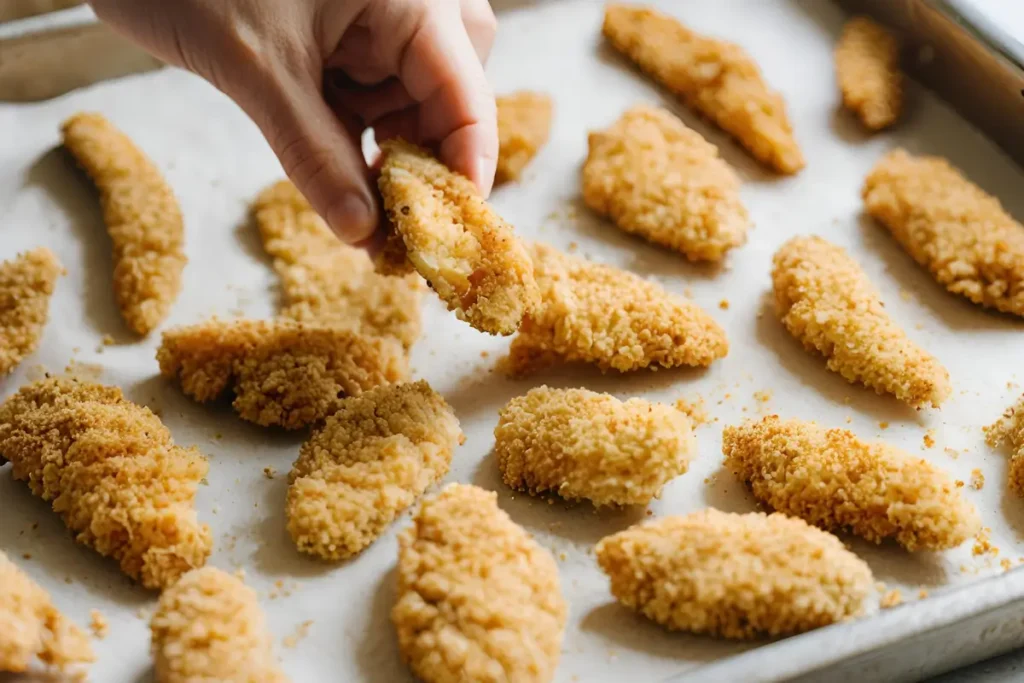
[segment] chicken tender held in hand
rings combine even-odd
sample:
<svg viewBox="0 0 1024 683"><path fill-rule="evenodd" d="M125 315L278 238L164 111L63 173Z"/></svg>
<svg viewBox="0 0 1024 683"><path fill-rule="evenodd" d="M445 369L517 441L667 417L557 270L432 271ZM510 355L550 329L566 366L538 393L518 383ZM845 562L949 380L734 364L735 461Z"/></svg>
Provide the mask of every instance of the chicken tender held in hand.
<svg viewBox="0 0 1024 683"><path fill-rule="evenodd" d="M994 448L1005 442L1009 443L1013 451L1010 462L1008 475L1010 487L1017 495L1024 496L1024 395L1016 404L1007 410L998 421L986 429L987 435L986 439L989 445Z"/></svg>
<svg viewBox="0 0 1024 683"><path fill-rule="evenodd" d="M48 317L49 301L54 291L57 278L65 272L57 259L49 249L38 248L18 256L14 259L0 263L0 376L10 373L25 357L37 349Z"/></svg>
<svg viewBox="0 0 1024 683"><path fill-rule="evenodd" d="M861 16L850 19L844 27L835 50L835 67L844 105L858 116L866 128L875 131L888 127L897 120L901 113L903 96L902 76L899 66L899 47L895 38L886 28L869 18Z"/></svg>
<svg viewBox="0 0 1024 683"><path fill-rule="evenodd" d="M397 631L400 653L416 677L426 683L456 683L467 680L482 683L545 683L554 680L567 616L567 606L561 594L555 559L498 507L495 494L470 485L450 484L439 494L425 500L412 525L399 536L397 601L390 615Z"/></svg>
<svg viewBox="0 0 1024 683"><path fill-rule="evenodd" d="M499 144L499 156L497 164L495 183L503 183L517 180L525 166L530 162L542 146L547 142L552 122L553 102L547 94L528 91L520 91L496 98Z"/></svg>
<svg viewBox="0 0 1024 683"><path fill-rule="evenodd" d="M666 482L685 472L696 451L696 443L689 418L675 408L635 398L622 402L610 395L579 389L558 390L542 386L512 400L502 410L494 432L496 458L505 483L513 488L534 493L553 492L566 499L587 499L598 505L645 505L658 496Z"/></svg>
<svg viewBox="0 0 1024 683"><path fill-rule="evenodd" d="M891 537L908 550L941 550L956 547L980 529L980 521L973 505L962 496L949 476L923 459L917 458L885 444L863 442L847 430L822 428L814 423L795 420L782 421L774 415L736 427L727 427L723 434L724 465L750 487L756 499L775 510L801 518L826 530L847 530L875 543Z"/></svg>

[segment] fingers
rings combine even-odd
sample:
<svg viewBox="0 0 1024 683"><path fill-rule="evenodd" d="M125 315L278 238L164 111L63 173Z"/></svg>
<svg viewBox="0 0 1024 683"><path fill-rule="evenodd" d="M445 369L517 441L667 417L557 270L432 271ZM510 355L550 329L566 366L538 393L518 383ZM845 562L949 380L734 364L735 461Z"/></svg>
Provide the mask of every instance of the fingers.
<svg viewBox="0 0 1024 683"><path fill-rule="evenodd" d="M461 14L466 31L481 63L486 64L493 45L497 28L497 21L489 2L485 0L460 0Z"/></svg>

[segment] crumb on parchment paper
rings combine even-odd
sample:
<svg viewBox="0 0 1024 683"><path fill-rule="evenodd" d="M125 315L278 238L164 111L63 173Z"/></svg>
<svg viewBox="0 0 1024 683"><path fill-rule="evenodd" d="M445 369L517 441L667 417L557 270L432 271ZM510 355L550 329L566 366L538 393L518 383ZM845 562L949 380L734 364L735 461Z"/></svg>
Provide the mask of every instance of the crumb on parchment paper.
<svg viewBox="0 0 1024 683"><path fill-rule="evenodd" d="M688 416L695 427L709 423L709 417L704 399L698 395L694 395L694 400L689 400L685 398L680 398L675 401L674 407Z"/></svg>
<svg viewBox="0 0 1024 683"><path fill-rule="evenodd" d="M980 469L976 468L971 471L971 477L970 486L975 490L980 490L984 487L985 479L984 475Z"/></svg>
<svg viewBox="0 0 1024 683"><path fill-rule="evenodd" d="M96 639L103 639L109 634L109 624L104 614L96 609L90 610L90 622L89 627Z"/></svg>
<svg viewBox="0 0 1024 683"><path fill-rule="evenodd" d="M934 447L936 442L934 437L935 433L935 429L930 429L922 436L923 445L925 448L930 449Z"/></svg>
<svg viewBox="0 0 1024 683"><path fill-rule="evenodd" d="M903 599L901 591L898 589L891 589L883 594L880 600L880 607L884 609L897 606L903 603Z"/></svg>

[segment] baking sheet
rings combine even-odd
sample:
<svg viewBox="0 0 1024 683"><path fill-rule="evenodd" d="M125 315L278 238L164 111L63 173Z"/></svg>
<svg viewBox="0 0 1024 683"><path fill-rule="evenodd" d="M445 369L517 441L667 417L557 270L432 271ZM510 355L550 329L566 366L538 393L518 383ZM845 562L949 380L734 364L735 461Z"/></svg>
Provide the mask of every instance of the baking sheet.
<svg viewBox="0 0 1024 683"><path fill-rule="evenodd" d="M515 383L489 371L508 343L479 334L427 299L424 336L414 350L412 367L453 403L467 436L445 481L472 482L499 492L501 506L559 558L564 593L571 607L558 681L658 680L753 646L669 633L616 605L589 551L595 541L645 517L642 511L601 511L518 496L504 489L490 454L497 411L508 399L544 382L666 401L702 398L714 422L698 428L699 454L690 472L671 483L650 509L654 515L684 513L709 505L738 513L757 509L751 497L720 466L721 427L771 412L849 427L865 438L880 437L929 459L967 483L977 467L987 479L982 491L964 490L978 506L999 555L973 556L970 542L950 553L909 555L890 545L878 547L849 539L879 579L914 601L922 588L932 594L1001 570L1000 559L1019 563L1024 504L1005 491L1005 455L985 448L980 427L993 421L1024 388L1016 386L1024 322L987 313L944 293L880 228L861 215L859 184L874 161L892 146L947 156L1019 218L1024 216L1024 173L934 97L912 86L906 120L892 133L867 139L850 117L838 111L830 52L843 17L836 7L821 1L656 2L697 29L742 43L758 60L769 82L784 94L809 167L796 178L779 178L760 169L744 152L637 75L599 41L602 3L584 0L538 3L505 0L489 74L498 92L528 87L553 93L557 109L552 137L519 184L496 190L493 204L524 234L645 275L702 304L727 329L732 351L710 369L604 376L586 369L558 370ZM213 566L243 569L261 596L285 668L296 681L410 681L400 662L387 615L394 598L395 531L407 525L408 513L356 560L329 566L297 555L284 529L283 506L287 473L303 436L259 429L240 421L228 407L199 407L158 377L153 355L158 338L134 341L119 318L112 300L109 247L94 196L57 147L59 122L81 109L101 110L135 139L166 172L182 203L188 230L186 284L167 324L189 324L213 315L271 316L276 310L276 281L247 215L248 201L282 172L254 126L224 97L196 78L172 69L96 86L41 105L0 105L0 259L42 243L56 252L70 272L58 285L42 349L0 385L4 397L41 372L77 362L79 372L123 387L129 396L158 410L180 444L194 443L212 458L209 485L200 489L197 508L216 534ZM579 167L586 154L586 130L610 124L624 109L638 102L665 103L718 146L744 178L743 196L756 225L746 246L733 252L725 269L715 272L623 234L589 214L578 198ZM768 308L770 256L790 235L818 233L849 249L877 284L891 313L948 367L956 391L942 410L918 413L840 379L788 337ZM125 580L112 564L71 542L58 519L20 483L0 475L0 546L53 594L56 603L82 625L99 608L111 623L91 671L93 681L150 681L147 620L156 597Z"/></svg>

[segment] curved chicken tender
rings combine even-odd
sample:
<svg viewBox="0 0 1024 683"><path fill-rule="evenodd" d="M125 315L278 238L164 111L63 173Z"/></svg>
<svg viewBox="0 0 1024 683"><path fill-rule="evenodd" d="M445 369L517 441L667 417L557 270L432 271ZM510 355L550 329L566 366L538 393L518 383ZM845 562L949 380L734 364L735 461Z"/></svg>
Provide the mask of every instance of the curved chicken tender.
<svg viewBox="0 0 1024 683"><path fill-rule="evenodd" d="M99 114L80 113L63 123L63 144L90 177L99 193L104 219L113 244L114 290L122 316L131 329L145 336L165 319L181 288L182 273L187 261L184 252L184 230L181 212L174 194L158 169L130 139Z"/></svg>
<svg viewBox="0 0 1024 683"><path fill-rule="evenodd" d="M835 67L844 105L858 116L866 128L875 132L891 125L901 116L903 98L902 75L899 68L899 46L894 36L885 28L869 18L861 16L850 19L844 27L835 50Z"/></svg>
<svg viewBox="0 0 1024 683"><path fill-rule="evenodd" d="M863 442L847 430L825 428L797 420L782 421L776 416L769 416L760 421L724 429L723 438L724 464L751 488L755 497L775 510L799 517L826 530L846 529L874 543L891 537L909 550L940 550L955 547L979 530L980 522L973 505L961 496L950 477L926 461L884 444Z"/></svg>
<svg viewBox="0 0 1024 683"><path fill-rule="evenodd" d="M671 294L658 285L625 271L606 265L596 264L562 253L547 244L533 244L532 253L537 281L541 291L541 305L526 318L503 366L511 375L524 375L551 364L562 362L590 362L604 370L613 369L623 372L650 367L705 366L728 353L728 344L724 332L713 319L696 304Z"/></svg>
<svg viewBox="0 0 1024 683"><path fill-rule="evenodd" d="M255 593L238 578L213 567L207 567L189 573L163 592L150 623L155 678L158 683L285 683L288 679L281 670L272 652L273 640L265 624L265 619Z"/></svg>
<svg viewBox="0 0 1024 683"><path fill-rule="evenodd" d="M866 178L862 196L868 213L887 227L899 244L941 284L953 293L962 295L974 303L1024 317L1024 227L1005 212L999 201L969 181L944 159L937 157L913 157L903 150L895 150L882 159Z"/></svg>
<svg viewBox="0 0 1024 683"><path fill-rule="evenodd" d="M1007 441L1013 450L1010 462L1008 476L1010 487L1017 495L1024 496L1024 396L1022 396L1014 406L1010 407L998 421L986 429L987 434L986 439L989 445L994 448Z"/></svg>
<svg viewBox="0 0 1024 683"><path fill-rule="evenodd" d="M860 614L874 583L869 567L833 536L799 520L779 514L750 513L740 515L707 509L684 516L673 516L645 522L601 540L596 547L597 562L611 580L611 592L621 603L669 629L740 639L793 634L825 626Z"/></svg>
<svg viewBox="0 0 1024 683"><path fill-rule="evenodd" d="M499 145L499 154L496 171L495 184L518 180L522 171L548 139L552 121L553 105L551 98L545 93L526 91L520 91L496 98Z"/></svg>
<svg viewBox="0 0 1024 683"><path fill-rule="evenodd" d="M553 557L497 507L496 494L470 485L450 484L439 495L426 499L412 526L399 535L398 598L390 616L397 630L400 652L414 674L425 683L457 683L465 680L483 683L543 683L554 679L568 610L559 588L558 573Z"/></svg>
<svg viewBox="0 0 1024 683"><path fill-rule="evenodd" d="M550 491L568 499L587 499L598 505L645 505L658 496L666 482L686 472L697 448L689 417L674 408L636 398L623 402L610 395L579 389L558 390L542 386L512 400L501 410L498 424L494 431L497 462L505 483L513 488L536 494Z"/></svg>
<svg viewBox="0 0 1024 683"><path fill-rule="evenodd" d="M217 398L231 387L235 395L233 406L242 419L261 425L297 429L319 421L336 411L344 395L356 395L375 386L404 379L408 374L406 353L395 339L366 337L344 328L309 325L281 319L272 321L250 320L224 321L213 319L193 326L175 328L164 333L157 355L162 376L180 381L183 391L196 401L206 402Z"/></svg>
<svg viewBox="0 0 1024 683"><path fill-rule="evenodd" d="M537 306L538 293L529 256L509 225L480 197L474 185L466 178L449 170L424 150L400 141L382 143L384 158L379 183L384 205L395 232L385 258L392 263L403 242L409 260L452 311L475 328L493 334L510 335L518 328L524 314Z"/></svg>
<svg viewBox="0 0 1024 683"><path fill-rule="evenodd" d="M0 263L0 376L10 373L25 357L37 350L48 316L49 302L55 288L56 280L64 271L60 263L49 249L38 248L18 256L14 259Z"/></svg>
<svg viewBox="0 0 1024 683"><path fill-rule="evenodd" d="M414 383L382 386L342 401L339 410L304 444L290 474L286 508L288 530L300 551L329 560L345 559L364 550L431 485L437 482L448 472L454 448L465 439L450 405L423 380Z"/></svg>
<svg viewBox="0 0 1024 683"><path fill-rule="evenodd" d="M615 49L627 56L643 71L674 93L690 108L709 119L735 139L763 164L781 173L792 174L802 169L805 163L788 118L783 98L767 86L755 62L740 46L700 35L687 28L676 19L650 8L610 3L606 8L602 32Z"/></svg>
<svg viewBox="0 0 1024 683"><path fill-rule="evenodd" d="M0 456L12 462L14 478L26 481L32 493L50 503L80 543L118 561L123 572L147 588L165 588L192 568L203 566L212 548L210 529L197 520L194 503L198 483L207 475L208 461L195 449L175 446L167 429L149 409L127 401L118 388L61 378L44 380L25 386L0 406Z"/></svg>
<svg viewBox="0 0 1024 683"><path fill-rule="evenodd" d="M776 311L788 331L808 349L820 352L827 360L827 367L852 383L862 383L880 394L888 393L916 408L928 403L936 407L950 395L949 372L932 356L912 342L901 327L890 318L878 293L858 264L841 248L819 237L797 237L786 242L774 256L772 273Z"/></svg>
<svg viewBox="0 0 1024 683"><path fill-rule="evenodd" d="M690 261L721 261L729 249L742 245L746 240L749 218L739 196L740 181L730 166L718 156L718 149L664 108L637 106L629 110L609 129L589 134L589 154L583 169L582 191L586 204L595 211L612 219L623 230L684 254Z"/></svg>

